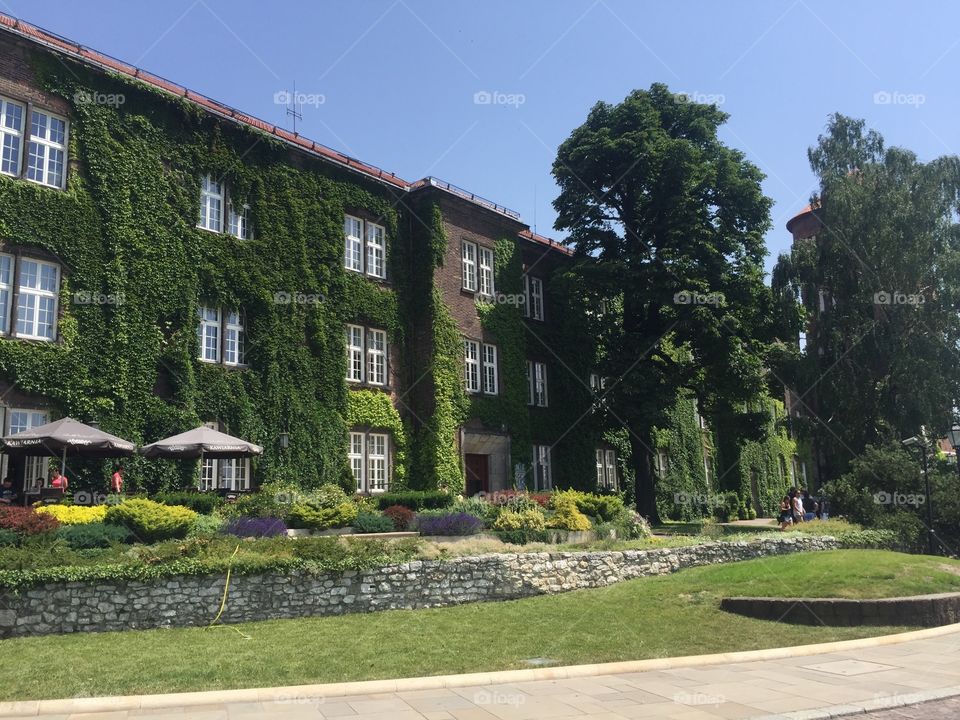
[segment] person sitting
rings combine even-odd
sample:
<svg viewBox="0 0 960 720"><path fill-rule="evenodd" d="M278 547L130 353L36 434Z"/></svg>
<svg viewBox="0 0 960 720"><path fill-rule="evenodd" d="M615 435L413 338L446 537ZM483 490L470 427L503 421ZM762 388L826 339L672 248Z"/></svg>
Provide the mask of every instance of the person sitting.
<svg viewBox="0 0 960 720"><path fill-rule="evenodd" d="M10 477L5 477L0 485L0 504L7 505L12 505L16 503L17 497L17 493L13 486L12 481Z"/></svg>
<svg viewBox="0 0 960 720"><path fill-rule="evenodd" d="M68 488L69 484L67 477L58 470L55 469L50 482L50 487L53 488L58 489L65 493Z"/></svg>

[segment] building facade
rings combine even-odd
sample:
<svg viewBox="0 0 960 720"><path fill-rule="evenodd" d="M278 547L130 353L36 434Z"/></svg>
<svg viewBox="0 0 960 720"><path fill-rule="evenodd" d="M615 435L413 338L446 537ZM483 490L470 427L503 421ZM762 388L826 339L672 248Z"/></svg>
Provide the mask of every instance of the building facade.
<svg viewBox="0 0 960 720"><path fill-rule="evenodd" d="M4 433L17 432L68 414L143 444L203 422L265 446L257 462L210 460L198 469L134 459L126 470L141 489L194 486L240 492L270 481L290 481L309 487L332 481L366 494L399 488L442 488L472 494L520 487L541 492L558 486L615 491L630 483L627 431L609 419L602 402L606 381L596 373L600 349L590 327L591 308L579 297L569 272L575 260L564 246L531 231L515 212L432 177L412 183L204 97L152 74L6 16L0 16L0 393ZM45 484L45 461L4 459L4 470L27 492ZM707 435L698 428L706 489L716 476ZM101 467L81 464L71 469L81 483L98 484ZM671 442L650 439L664 453L657 466L665 482L670 472Z"/></svg>

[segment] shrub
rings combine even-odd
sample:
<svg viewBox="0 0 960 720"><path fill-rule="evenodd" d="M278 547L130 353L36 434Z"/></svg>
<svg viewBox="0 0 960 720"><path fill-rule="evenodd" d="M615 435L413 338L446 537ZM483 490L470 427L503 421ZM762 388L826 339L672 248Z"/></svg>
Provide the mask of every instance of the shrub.
<svg viewBox="0 0 960 720"><path fill-rule="evenodd" d="M223 528L223 533L241 537L274 537L280 535L286 535L287 527L282 519L270 517L262 517L258 518L238 518L231 521Z"/></svg>
<svg viewBox="0 0 960 720"><path fill-rule="evenodd" d="M57 536L68 544L72 549L79 550L105 548L130 541L133 537L129 530L123 526L109 525L102 522L93 522L81 524L65 525L58 530Z"/></svg>
<svg viewBox="0 0 960 720"><path fill-rule="evenodd" d="M149 500L137 498L125 501L118 505L108 507L106 515L106 523L113 525L119 525L128 528L141 542L150 543L177 538L184 538L191 528L197 517L197 513L183 506L169 506Z"/></svg>
<svg viewBox="0 0 960 720"><path fill-rule="evenodd" d="M187 507L202 515L211 515L223 502L218 494L193 491L178 491L176 492L167 492L156 494L152 499L160 503L171 506L182 506Z"/></svg>
<svg viewBox="0 0 960 720"><path fill-rule="evenodd" d="M78 525L92 523L102 523L106 517L107 505L84 506L80 505L65 505L55 504L53 505L41 505L36 508L37 512L48 514L56 518L61 525Z"/></svg>
<svg viewBox="0 0 960 720"><path fill-rule="evenodd" d="M508 530L498 531L497 534L502 542L518 545L525 545L532 542L547 542L549 538L545 530L523 529Z"/></svg>
<svg viewBox="0 0 960 720"><path fill-rule="evenodd" d="M423 535L446 535L459 536L472 535L481 531L483 527L483 521L479 518L468 513L457 512L437 515L418 515L416 521L417 528Z"/></svg>
<svg viewBox="0 0 960 720"><path fill-rule="evenodd" d="M891 530L865 529L858 529L836 534L836 538L843 548L872 549L881 549L894 550L898 548L899 540L896 533Z"/></svg>
<svg viewBox="0 0 960 720"><path fill-rule="evenodd" d="M632 539L644 539L652 537L652 532L649 524L645 518L636 511L632 509L624 507L611 522L612 526L616 529L618 538L623 540Z"/></svg>
<svg viewBox="0 0 960 720"><path fill-rule="evenodd" d="M16 545L18 541L18 534L10 530L0 527L0 546L5 546Z"/></svg>
<svg viewBox="0 0 960 720"><path fill-rule="evenodd" d="M386 508L383 512L385 516L391 519L395 531L405 531L409 529L415 518L415 513L407 507L400 505L394 505Z"/></svg>
<svg viewBox="0 0 960 720"><path fill-rule="evenodd" d="M291 508L288 515L287 522L289 527L316 530L350 526L356 518L358 513L356 506L348 500L330 508L320 507L304 502L295 503Z"/></svg>
<svg viewBox="0 0 960 720"><path fill-rule="evenodd" d="M528 493L514 490L508 491L499 491L488 496L488 500L498 508L510 510L516 512L523 512L529 510L539 510L545 507L551 495L542 493L535 496ZM544 500L543 504L538 500Z"/></svg>
<svg viewBox="0 0 960 720"><path fill-rule="evenodd" d="M450 511L455 512L462 512L470 514L480 518L484 521L485 525L491 524L501 510L500 506L479 497L472 497L468 498L459 498L450 506Z"/></svg>
<svg viewBox="0 0 960 720"><path fill-rule="evenodd" d="M52 515L45 513L39 513L35 509L15 506L0 507L0 529L5 529L14 532L20 537L30 536L55 531L60 525L59 521Z"/></svg>
<svg viewBox="0 0 960 720"><path fill-rule="evenodd" d="M394 531L394 523L393 519L385 515L377 513L362 512L358 512L357 516L353 523L354 529L359 533L385 533Z"/></svg>
<svg viewBox="0 0 960 720"><path fill-rule="evenodd" d="M305 496L305 501L314 506L325 508L333 508L349 501L349 497L343 489L337 485L328 483L320 486L319 488Z"/></svg>
<svg viewBox="0 0 960 720"><path fill-rule="evenodd" d="M736 492L728 491L718 495L714 510L714 518L720 522L729 522L737 518L740 505L740 499Z"/></svg>
<svg viewBox="0 0 960 720"><path fill-rule="evenodd" d="M616 495L599 495L573 491L565 491L561 494L569 494L575 500L577 508L581 513L604 522L612 522L625 507L622 498Z"/></svg>
<svg viewBox="0 0 960 720"><path fill-rule="evenodd" d="M189 537L213 537L220 533L224 525L224 520L219 514L209 515L202 514L197 516L188 534Z"/></svg>
<svg viewBox="0 0 960 720"><path fill-rule="evenodd" d="M382 510L394 505L400 505L414 511L419 511L427 509L441 509L449 507L456 498L451 494L438 491L404 491L402 492L389 492L377 496L378 507Z"/></svg>
<svg viewBox="0 0 960 720"><path fill-rule="evenodd" d="M546 527L546 521L543 512L537 508L534 508L518 512L510 509L505 509L500 512L492 525L493 529L500 531L527 530L538 531L544 531Z"/></svg>
<svg viewBox="0 0 960 720"><path fill-rule="evenodd" d="M928 532L925 523L913 512L906 510L897 510L880 517L876 529L891 531L896 535L898 548L908 552L924 552L927 546Z"/></svg>
<svg viewBox="0 0 960 720"><path fill-rule="evenodd" d="M583 531L590 530L592 526L590 520L578 509L577 496L582 494L575 491L562 491L554 494L551 500L551 505L555 513L547 522L547 527L571 531Z"/></svg>

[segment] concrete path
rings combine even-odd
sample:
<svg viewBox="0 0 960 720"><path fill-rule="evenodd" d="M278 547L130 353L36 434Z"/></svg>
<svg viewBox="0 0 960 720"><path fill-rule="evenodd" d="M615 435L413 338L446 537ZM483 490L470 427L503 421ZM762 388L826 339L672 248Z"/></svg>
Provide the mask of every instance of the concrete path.
<svg viewBox="0 0 960 720"><path fill-rule="evenodd" d="M229 702L229 691L221 703L149 708L146 696L141 709L39 716L48 720L131 720L139 717L154 720L251 720L261 718L325 720L331 718L364 720L538 720L550 718L708 720L759 718L805 720L855 713L872 720L960 718L960 702L936 702L915 707L904 707L919 702L960 695L960 626L951 626L951 632L897 643L762 660L684 667L681 659L668 669L563 679L416 690L362 695L326 697L294 688L259 691L260 702ZM36 717L37 709L25 710L19 718ZM902 709L887 714L875 711L894 706Z"/></svg>

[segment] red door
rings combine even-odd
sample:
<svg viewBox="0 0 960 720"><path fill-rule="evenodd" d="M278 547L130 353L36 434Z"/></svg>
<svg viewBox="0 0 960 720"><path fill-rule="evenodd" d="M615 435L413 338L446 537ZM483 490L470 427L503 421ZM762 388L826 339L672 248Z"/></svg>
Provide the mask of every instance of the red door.
<svg viewBox="0 0 960 720"><path fill-rule="evenodd" d="M466 475L466 495L470 497L480 492L489 493L489 456L480 454L465 454L464 459Z"/></svg>

